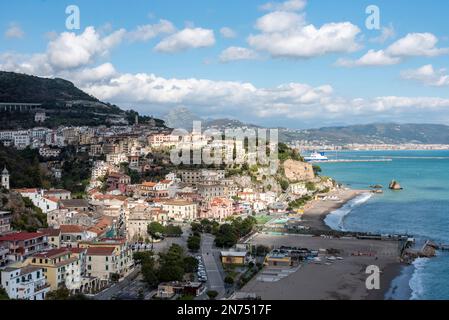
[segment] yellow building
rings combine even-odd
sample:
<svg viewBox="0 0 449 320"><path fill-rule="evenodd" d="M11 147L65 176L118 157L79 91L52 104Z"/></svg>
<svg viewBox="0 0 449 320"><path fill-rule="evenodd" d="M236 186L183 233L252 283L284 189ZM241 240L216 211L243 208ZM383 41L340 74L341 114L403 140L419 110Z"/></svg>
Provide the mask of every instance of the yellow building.
<svg viewBox="0 0 449 320"><path fill-rule="evenodd" d="M264 265L266 266L275 267L281 267L292 266L292 260L291 256L285 253L272 252L265 257Z"/></svg>
<svg viewBox="0 0 449 320"><path fill-rule="evenodd" d="M246 258L248 253L244 252L232 251L223 252L225 251L221 252L221 261L223 265L245 265L247 260Z"/></svg>
<svg viewBox="0 0 449 320"><path fill-rule="evenodd" d="M25 263L29 265L42 267L46 279L49 284L52 291L57 289L62 286L74 291L78 290L81 284L81 264L77 256L73 256L69 250L65 248L58 249L55 249L37 254L27 259Z"/></svg>

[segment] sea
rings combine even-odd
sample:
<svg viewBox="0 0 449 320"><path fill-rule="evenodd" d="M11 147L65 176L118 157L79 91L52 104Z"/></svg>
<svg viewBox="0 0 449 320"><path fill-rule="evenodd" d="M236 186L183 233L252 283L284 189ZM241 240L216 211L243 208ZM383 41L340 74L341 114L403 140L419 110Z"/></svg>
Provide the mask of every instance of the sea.
<svg viewBox="0 0 449 320"><path fill-rule="evenodd" d="M353 189L367 189L374 185L383 185L385 194L364 194L354 199L341 208L331 213L325 220L330 227L340 230L368 232L386 234L408 234L414 236L418 245L428 240L443 244L449 244L449 151L350 151L325 154L331 159L353 159L358 160L391 159L391 162L361 162L321 163L322 175L332 177L341 183ZM438 252L437 258L428 259L418 259L410 266L404 267L400 276L394 280L392 286L386 295L385 299L416 300L449 300L449 252ZM398 181L402 185L403 191L392 191L387 188L392 180Z"/></svg>

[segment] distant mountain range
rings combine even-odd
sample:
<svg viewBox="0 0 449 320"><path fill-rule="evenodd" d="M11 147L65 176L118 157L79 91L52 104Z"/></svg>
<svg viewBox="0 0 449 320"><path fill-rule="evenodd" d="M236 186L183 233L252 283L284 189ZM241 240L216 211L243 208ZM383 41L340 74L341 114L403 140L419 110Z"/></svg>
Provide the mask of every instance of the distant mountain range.
<svg viewBox="0 0 449 320"><path fill-rule="evenodd" d="M223 131L230 128L235 128L252 127L257 128L258 126L250 124L247 124L238 120L225 118L221 119L204 119L189 110L189 109L183 107L181 108L174 108L168 111L165 116L162 117L168 127L178 129L184 129L190 131L192 130L193 122L196 121L201 121L202 130L211 129L215 129Z"/></svg>
<svg viewBox="0 0 449 320"><path fill-rule="evenodd" d="M364 144L401 144L405 143L428 144L449 144L449 126L434 124L406 124L382 123L380 124L356 125L349 126L327 127L316 129L302 130L279 128L279 137L282 142L292 142L300 140L307 141L310 143L339 145L355 143ZM229 128L259 128L260 126L244 123L238 120L232 119L202 119L190 111L186 108L172 109L164 118L168 126L174 128L183 128L187 130L191 130L193 121L202 121L202 130L211 128L223 131Z"/></svg>
<svg viewBox="0 0 449 320"><path fill-rule="evenodd" d="M385 123L381 124L355 125L350 126L334 127L306 130L291 130L281 129L283 141L308 140L306 141L315 142L340 145L353 143L364 144L402 144L406 143L427 144L449 144L449 126L436 124L406 124Z"/></svg>

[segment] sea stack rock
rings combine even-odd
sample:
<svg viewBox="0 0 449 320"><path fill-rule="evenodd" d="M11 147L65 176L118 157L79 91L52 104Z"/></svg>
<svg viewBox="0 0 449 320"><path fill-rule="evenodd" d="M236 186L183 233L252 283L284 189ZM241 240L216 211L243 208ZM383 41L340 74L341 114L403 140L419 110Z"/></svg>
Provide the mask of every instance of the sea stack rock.
<svg viewBox="0 0 449 320"><path fill-rule="evenodd" d="M403 189L399 183L396 181L394 180L390 183L389 188L389 189L397 191L399 190L403 190Z"/></svg>

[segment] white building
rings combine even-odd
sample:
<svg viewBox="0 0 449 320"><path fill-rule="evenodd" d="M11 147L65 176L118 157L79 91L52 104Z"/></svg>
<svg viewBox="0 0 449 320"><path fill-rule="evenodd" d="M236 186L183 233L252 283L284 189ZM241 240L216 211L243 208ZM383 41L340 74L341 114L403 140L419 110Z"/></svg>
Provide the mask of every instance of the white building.
<svg viewBox="0 0 449 320"><path fill-rule="evenodd" d="M44 300L46 295L50 290L50 286L46 283L46 279L42 268L34 266L27 266L23 267L6 267L1 273L1 283L3 288L4 288L10 299L33 300Z"/></svg>
<svg viewBox="0 0 449 320"><path fill-rule="evenodd" d="M39 155L44 158L52 158L59 157L61 150L59 149L54 149L45 147L41 147L40 149L39 147Z"/></svg>
<svg viewBox="0 0 449 320"><path fill-rule="evenodd" d="M169 219L181 222L186 220L191 221L196 219L198 215L198 207L196 203L188 201L182 200L173 200L171 201L167 201L162 204L162 209L167 212Z"/></svg>
<svg viewBox="0 0 449 320"><path fill-rule="evenodd" d="M46 118L46 113L44 112L37 112L35 115L34 121L38 123L42 123L45 122L47 117Z"/></svg>
<svg viewBox="0 0 449 320"><path fill-rule="evenodd" d="M31 143L31 141L30 136L28 131L22 131L24 130L20 131L16 131L13 133L13 137L14 145L17 149L24 149L30 145Z"/></svg>
<svg viewBox="0 0 449 320"><path fill-rule="evenodd" d="M21 194L21 196L25 198L29 198L33 203L33 205L41 209L43 213L47 213L51 211L55 210L59 208L58 199L54 198L45 197L44 193L45 191L44 190L32 189L18 189L14 191L16 191Z"/></svg>

